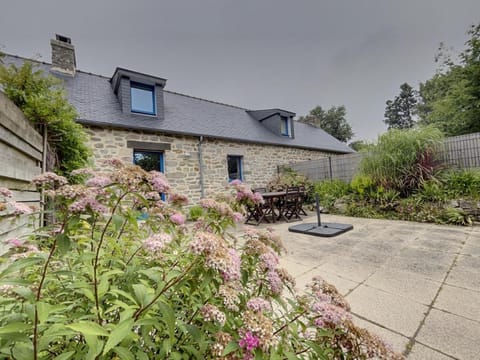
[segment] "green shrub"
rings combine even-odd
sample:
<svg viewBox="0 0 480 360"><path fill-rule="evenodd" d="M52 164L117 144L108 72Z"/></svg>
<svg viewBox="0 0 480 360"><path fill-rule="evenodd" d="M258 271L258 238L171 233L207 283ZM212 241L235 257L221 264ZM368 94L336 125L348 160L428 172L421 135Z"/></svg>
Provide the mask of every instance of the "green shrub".
<svg viewBox="0 0 480 360"><path fill-rule="evenodd" d="M189 220L193 221L197 221L204 213L203 209L202 207L198 205L193 205L189 210Z"/></svg>
<svg viewBox="0 0 480 360"><path fill-rule="evenodd" d="M448 194L441 182L430 180L422 183L421 188L416 192L415 196L425 202L433 201L434 202L445 202L448 198Z"/></svg>
<svg viewBox="0 0 480 360"><path fill-rule="evenodd" d="M403 197L407 197L420 187L423 182L432 179L440 167L440 165L436 158L436 149L440 144L443 137L442 133L438 129L431 127L423 127L405 130L393 129L380 136L376 145L370 147L360 165L360 174L368 176L371 178L376 186L381 186L388 190L392 189L400 192Z"/></svg>
<svg viewBox="0 0 480 360"><path fill-rule="evenodd" d="M36 69L33 63L26 61L19 68L14 65L6 66L0 63L0 84L8 98L14 102L23 112L26 117L40 129L44 125L47 130L47 136L50 147L54 154L53 158L58 159L58 163L54 164L56 171L68 175L73 170L87 165L91 151L87 144L88 137L81 125L75 122L78 117L75 108L68 103L65 93L59 80Z"/></svg>
<svg viewBox="0 0 480 360"><path fill-rule="evenodd" d="M314 183L313 190L314 195L318 195L321 206L328 209L332 208L336 200L348 194L350 190L349 184L343 181L339 180L326 180Z"/></svg>
<svg viewBox="0 0 480 360"><path fill-rule="evenodd" d="M442 178L446 190L451 198L464 197L468 197L476 199L480 198L480 170L476 169L477 170L470 170L450 171L446 172Z"/></svg>
<svg viewBox="0 0 480 360"><path fill-rule="evenodd" d="M351 182L350 186L353 192L359 196L361 198L368 198L370 194L374 191L376 187L372 177L368 175L364 175L360 174L354 177Z"/></svg>
<svg viewBox="0 0 480 360"><path fill-rule="evenodd" d="M464 211L460 209L449 207L451 208L446 208L443 212L442 216L446 223L451 224L468 226L472 225L473 222L471 217Z"/></svg>

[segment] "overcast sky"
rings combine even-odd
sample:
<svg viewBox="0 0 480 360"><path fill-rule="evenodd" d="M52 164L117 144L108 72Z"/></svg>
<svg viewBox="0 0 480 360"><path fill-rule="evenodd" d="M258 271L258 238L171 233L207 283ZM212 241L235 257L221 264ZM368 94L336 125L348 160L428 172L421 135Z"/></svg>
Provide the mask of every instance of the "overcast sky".
<svg viewBox="0 0 480 360"><path fill-rule="evenodd" d="M5 52L27 57L40 55L42 61L51 62L49 41L57 33L71 37L76 50L77 66L80 70L110 76L118 66L154 75L168 79L166 89L251 109L281 108L295 112L298 116L306 114L317 105L327 108L344 104L347 109L347 120L352 125L356 139L373 140L386 129L383 122L385 102L398 94L400 83L407 82L414 86L432 76L437 66L434 62L434 56L441 41L461 52L467 39L466 32L469 26L480 21L480 0L474 0L243 0L83 0L79 1L61 0L2 0L0 15L0 49Z"/></svg>

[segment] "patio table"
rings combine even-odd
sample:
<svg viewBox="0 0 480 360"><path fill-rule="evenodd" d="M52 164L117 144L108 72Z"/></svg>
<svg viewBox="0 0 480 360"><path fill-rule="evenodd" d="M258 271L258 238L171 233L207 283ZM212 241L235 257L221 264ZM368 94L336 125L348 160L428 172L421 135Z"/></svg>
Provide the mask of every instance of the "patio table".
<svg viewBox="0 0 480 360"><path fill-rule="evenodd" d="M277 191L273 192L266 192L261 194L271 212L272 216L272 221L274 224L276 220L280 220L282 218L288 222L288 220L283 213L281 207L282 201L286 194L286 191ZM278 216L275 211L275 210L278 210Z"/></svg>

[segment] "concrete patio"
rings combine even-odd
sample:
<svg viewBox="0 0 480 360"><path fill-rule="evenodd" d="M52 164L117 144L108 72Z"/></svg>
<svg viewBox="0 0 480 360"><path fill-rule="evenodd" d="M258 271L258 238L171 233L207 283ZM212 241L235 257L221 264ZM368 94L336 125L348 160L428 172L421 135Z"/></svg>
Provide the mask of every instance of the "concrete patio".
<svg viewBox="0 0 480 360"><path fill-rule="evenodd" d="M337 287L350 303L355 323L381 336L391 344L395 350L405 354L409 360L448 359L480 359L480 227L457 227L384 220L378 220L322 215L322 221L354 224L354 230L333 238L323 238L288 232L288 226L299 223L280 223L273 226L281 235L288 252L282 259L282 263L297 280L297 286L300 290L314 275L319 275ZM316 216L304 218L304 222L316 222Z"/></svg>

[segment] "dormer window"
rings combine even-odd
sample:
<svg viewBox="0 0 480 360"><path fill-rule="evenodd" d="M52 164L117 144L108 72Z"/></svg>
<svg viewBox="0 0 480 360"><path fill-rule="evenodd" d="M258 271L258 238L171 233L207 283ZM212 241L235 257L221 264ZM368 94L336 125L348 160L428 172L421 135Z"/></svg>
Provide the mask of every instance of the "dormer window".
<svg viewBox="0 0 480 360"><path fill-rule="evenodd" d="M150 115L156 115L155 96L155 90L154 86L133 82L131 82L131 111L135 113L145 114Z"/></svg>
<svg viewBox="0 0 480 360"><path fill-rule="evenodd" d="M281 116L281 134L284 136L290 136L290 125L289 118L284 116Z"/></svg>
<svg viewBox="0 0 480 360"><path fill-rule="evenodd" d="M164 120L164 97L163 90L167 80L158 77L121 68L116 68L115 72L110 80L112 87L114 93L117 97L122 113L127 114L133 114L146 115L159 120Z"/></svg>

